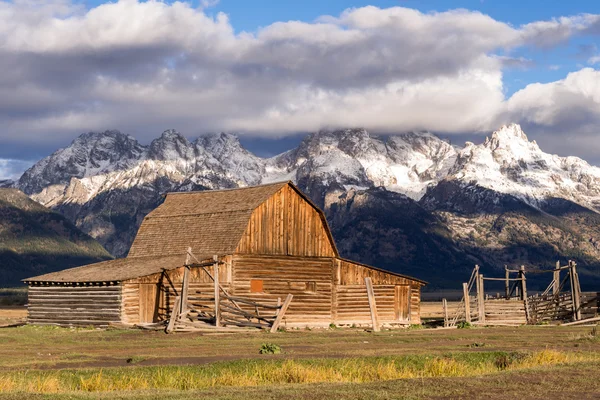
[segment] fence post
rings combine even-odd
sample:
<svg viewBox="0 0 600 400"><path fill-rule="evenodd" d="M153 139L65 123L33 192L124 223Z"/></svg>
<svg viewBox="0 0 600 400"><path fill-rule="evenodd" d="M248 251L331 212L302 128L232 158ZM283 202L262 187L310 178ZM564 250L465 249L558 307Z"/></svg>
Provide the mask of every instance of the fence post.
<svg viewBox="0 0 600 400"><path fill-rule="evenodd" d="M521 298L524 302L525 313L526 317L526 321L529 323L531 320L527 294L526 279L525 272L525 268L522 264L519 269L519 273L521 280L521 285L522 289Z"/></svg>
<svg viewBox="0 0 600 400"><path fill-rule="evenodd" d="M485 306L484 283L484 279L483 274L479 274L477 281L477 297L479 322L485 322Z"/></svg>
<svg viewBox="0 0 600 400"><path fill-rule="evenodd" d="M574 318L576 321L581 319L580 294L580 286L578 276L576 269L576 263L572 261L569 261L570 271L571 275L572 295Z"/></svg>
<svg viewBox="0 0 600 400"><path fill-rule="evenodd" d="M509 282L510 277L508 268L505 264L505 296L507 300L510 298L510 280Z"/></svg>
<svg viewBox="0 0 600 400"><path fill-rule="evenodd" d="M556 261L556 268L554 272L553 273L553 295L557 296L560 288L560 261Z"/></svg>
<svg viewBox="0 0 600 400"><path fill-rule="evenodd" d="M470 305L470 300L468 288L468 284L467 283L463 283L463 292L465 307L465 321L469 323L471 322Z"/></svg>
<svg viewBox="0 0 600 400"><path fill-rule="evenodd" d="M449 323L448 313L447 302L447 301L444 297L442 300L443 305L444 323L444 327L448 327Z"/></svg>

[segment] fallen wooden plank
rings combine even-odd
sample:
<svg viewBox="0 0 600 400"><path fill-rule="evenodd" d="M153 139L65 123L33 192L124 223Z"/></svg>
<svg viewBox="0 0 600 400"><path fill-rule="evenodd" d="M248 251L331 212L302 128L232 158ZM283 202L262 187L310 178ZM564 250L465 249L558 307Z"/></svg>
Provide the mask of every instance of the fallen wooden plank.
<svg viewBox="0 0 600 400"><path fill-rule="evenodd" d="M600 317L595 317L593 318L592 318L576 321L563 324L560 326L569 326L583 324L600 321Z"/></svg>

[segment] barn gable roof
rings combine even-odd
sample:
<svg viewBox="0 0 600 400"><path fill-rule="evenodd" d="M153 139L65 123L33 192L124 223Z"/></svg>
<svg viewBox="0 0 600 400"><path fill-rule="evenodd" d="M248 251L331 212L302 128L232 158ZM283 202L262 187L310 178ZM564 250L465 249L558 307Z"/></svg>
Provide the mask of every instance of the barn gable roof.
<svg viewBox="0 0 600 400"><path fill-rule="evenodd" d="M252 213L257 207L290 182L280 182L272 184L244 188L208 191L168 193L164 203L146 216L130 249L128 257L175 255L184 253L189 246L196 252L204 254L233 254L247 227Z"/></svg>

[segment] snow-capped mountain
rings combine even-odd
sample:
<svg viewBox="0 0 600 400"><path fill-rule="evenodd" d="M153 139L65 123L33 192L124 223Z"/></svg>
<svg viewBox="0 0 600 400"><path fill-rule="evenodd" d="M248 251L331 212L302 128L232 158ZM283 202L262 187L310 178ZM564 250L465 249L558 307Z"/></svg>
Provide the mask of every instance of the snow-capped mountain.
<svg viewBox="0 0 600 400"><path fill-rule="evenodd" d="M527 137L519 125L513 124L498 129L480 145L469 143L459 152L455 163L449 172L448 177L470 184L474 183L497 192L514 196L537 208L543 208L543 204L549 199L555 198L566 199L600 212L600 168L594 167L578 157L561 157L543 152L535 141L529 141Z"/></svg>
<svg viewBox="0 0 600 400"><path fill-rule="evenodd" d="M510 247L509 257L518 257L520 263L543 261L558 254L584 254L590 265L600 264L600 235L594 221L600 221L600 170L575 157L561 157L544 153L534 141L529 141L518 125L508 125L496 131L481 144L467 143L462 149L427 132L374 136L364 129L321 131L308 135L297 148L271 158L261 158L244 149L236 136L224 133L200 137L192 143L177 131L169 130L146 146L118 131L83 134L66 148L57 151L25 172L15 185L37 201L62 213L84 231L100 241L113 255L124 256L144 216L161 202L163 194L170 191L186 191L245 186L291 179L326 211L333 229L341 240L338 247L357 258L391 268L404 265L409 268L418 261L409 256L416 251L422 253L420 264L429 262L439 276L440 254L458 267L477 262L502 265L515 259L503 257L502 249ZM368 252L359 244L371 240ZM375 249L383 256L372 260ZM561 225L551 218L561 218Z"/></svg>

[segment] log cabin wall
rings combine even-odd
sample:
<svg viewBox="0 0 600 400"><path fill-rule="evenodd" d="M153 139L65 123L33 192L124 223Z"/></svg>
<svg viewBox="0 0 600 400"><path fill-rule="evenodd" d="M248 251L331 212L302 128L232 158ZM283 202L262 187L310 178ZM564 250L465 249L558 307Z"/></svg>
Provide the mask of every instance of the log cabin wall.
<svg viewBox="0 0 600 400"><path fill-rule="evenodd" d="M237 248L236 253L243 254L286 255L305 257L336 257L336 251L323 215L301 196L289 185L286 185L257 207L252 214L246 230Z"/></svg>
<svg viewBox="0 0 600 400"><path fill-rule="evenodd" d="M184 272L184 267L130 280L123 282L123 322L131 324L157 322L169 319L176 296L181 294ZM190 278L188 290L188 300L191 307L195 309L214 310L214 302L210 300L203 300L199 298L214 298L214 282L202 268L195 267L190 269ZM232 278L232 272L231 255L221 259L225 262L219 268L219 282L224 289L229 291ZM214 268L210 266L204 268L214 277Z"/></svg>
<svg viewBox="0 0 600 400"><path fill-rule="evenodd" d="M267 256L233 255L233 281L232 292L237 296L251 298L259 302L263 301L274 302L280 297L283 301L289 293L294 296L285 316L285 326L328 326L332 320L332 258L324 258L280 257Z"/></svg>
<svg viewBox="0 0 600 400"><path fill-rule="evenodd" d="M78 285L72 284L50 285L30 284L28 294L28 323L39 325L76 326L91 326L106 327L111 322L119 322L121 318L121 285L103 285L99 284Z"/></svg>
<svg viewBox="0 0 600 400"><path fill-rule="evenodd" d="M416 324L420 323L420 288L423 284L411 279L393 274L350 261L337 259L334 266L334 282L335 286L334 303L334 322L340 324L367 324L371 323L370 311L365 282L365 277L370 277L373 284L378 315L380 322L389 323L407 323Z"/></svg>

